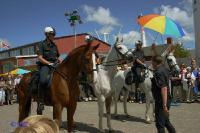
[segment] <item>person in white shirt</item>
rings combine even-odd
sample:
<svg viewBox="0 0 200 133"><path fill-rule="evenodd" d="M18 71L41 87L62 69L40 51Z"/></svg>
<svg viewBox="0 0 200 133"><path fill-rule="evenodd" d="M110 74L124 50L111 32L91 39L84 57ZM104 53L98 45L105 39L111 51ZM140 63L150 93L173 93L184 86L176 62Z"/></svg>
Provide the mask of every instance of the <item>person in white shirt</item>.
<svg viewBox="0 0 200 133"><path fill-rule="evenodd" d="M22 78L22 75L19 75L15 78L14 83L15 90L17 93L17 87L20 82ZM17 95L16 101L18 104L19 99L18 98L18 92Z"/></svg>

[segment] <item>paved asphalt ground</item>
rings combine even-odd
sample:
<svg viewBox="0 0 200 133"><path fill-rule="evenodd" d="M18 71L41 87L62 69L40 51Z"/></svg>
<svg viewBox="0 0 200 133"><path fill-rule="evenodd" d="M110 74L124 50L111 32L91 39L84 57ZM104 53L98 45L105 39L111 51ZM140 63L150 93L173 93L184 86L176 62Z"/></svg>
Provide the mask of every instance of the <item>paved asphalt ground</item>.
<svg viewBox="0 0 200 133"><path fill-rule="evenodd" d="M127 119L123 114L123 112L122 103L118 103L119 105L119 114L120 114L118 119L113 118L112 122L112 126L116 133L155 133L156 131L155 124L153 121L151 124L147 124L144 119L145 105L146 104L128 103L128 111L131 116ZM172 107L170 113L170 117L172 122L177 130L177 133L200 133L200 104L198 103L186 104L184 103L180 106ZM78 105L75 116L75 119L77 127L76 126L75 132L80 133L98 133L98 117L97 106L96 102L79 102ZM19 105L15 104L14 105L10 105L0 106L0 133L9 133L13 131L14 129L15 128L10 125L11 122L17 122L18 116L18 106ZM45 109L44 114L52 118L52 108L50 107L45 107ZM66 110L63 110L63 124L66 124L66 118L67 120L66 113L67 115ZM37 113L36 112L36 105L37 104L33 103L32 110L32 115ZM106 124L106 120L105 117L103 123L104 129L107 129ZM64 129L63 127L60 132L63 133L67 132L66 129L66 125ZM112 110L113 112L113 108L112 106Z"/></svg>

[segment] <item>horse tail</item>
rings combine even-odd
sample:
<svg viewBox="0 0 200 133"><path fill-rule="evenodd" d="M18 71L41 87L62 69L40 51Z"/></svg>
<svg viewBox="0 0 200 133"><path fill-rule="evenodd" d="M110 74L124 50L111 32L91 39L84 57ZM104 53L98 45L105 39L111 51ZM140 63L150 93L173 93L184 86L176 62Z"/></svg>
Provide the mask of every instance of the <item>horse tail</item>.
<svg viewBox="0 0 200 133"><path fill-rule="evenodd" d="M31 101L32 99L30 95L29 94L26 98L25 104L25 108L24 112L25 110L25 115L26 117L29 116L31 108Z"/></svg>
<svg viewBox="0 0 200 133"><path fill-rule="evenodd" d="M23 79L18 86L17 91L18 89L19 101L19 122L20 122L25 119L29 115L31 106L31 95L30 95L28 90L27 89L27 84L24 79Z"/></svg>

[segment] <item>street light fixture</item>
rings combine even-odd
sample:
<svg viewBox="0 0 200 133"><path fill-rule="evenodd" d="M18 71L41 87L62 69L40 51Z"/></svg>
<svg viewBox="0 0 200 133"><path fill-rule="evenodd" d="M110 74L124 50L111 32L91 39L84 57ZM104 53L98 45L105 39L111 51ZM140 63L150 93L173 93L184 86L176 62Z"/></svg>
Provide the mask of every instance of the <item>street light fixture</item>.
<svg viewBox="0 0 200 133"><path fill-rule="evenodd" d="M76 48L76 24L82 24L83 23L80 16L78 11L76 10L75 10L70 13L65 13L65 16L68 17L68 22L71 24L69 25L73 27L74 37L75 38L74 43L74 48Z"/></svg>

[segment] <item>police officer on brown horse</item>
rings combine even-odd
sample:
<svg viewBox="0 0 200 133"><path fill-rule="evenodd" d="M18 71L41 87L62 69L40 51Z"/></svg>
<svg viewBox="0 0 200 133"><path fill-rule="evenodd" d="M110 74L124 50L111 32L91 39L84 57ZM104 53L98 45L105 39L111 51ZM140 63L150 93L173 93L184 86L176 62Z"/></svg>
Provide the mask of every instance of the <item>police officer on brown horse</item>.
<svg viewBox="0 0 200 133"><path fill-rule="evenodd" d="M38 110L44 110L44 90L46 89L47 83L47 77L49 74L51 69L54 65L56 62L60 62L58 58L59 56L58 48L57 47L55 43L53 42L55 38L56 32L54 28L50 27L47 27L44 29L44 33L46 37L46 39L40 43L38 48L37 52L39 63L38 62L40 76L39 81L39 96L40 102L38 106Z"/></svg>

